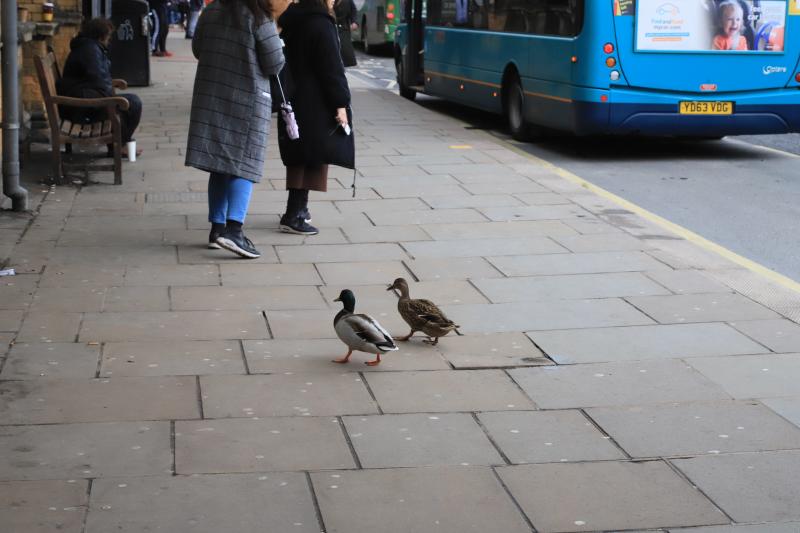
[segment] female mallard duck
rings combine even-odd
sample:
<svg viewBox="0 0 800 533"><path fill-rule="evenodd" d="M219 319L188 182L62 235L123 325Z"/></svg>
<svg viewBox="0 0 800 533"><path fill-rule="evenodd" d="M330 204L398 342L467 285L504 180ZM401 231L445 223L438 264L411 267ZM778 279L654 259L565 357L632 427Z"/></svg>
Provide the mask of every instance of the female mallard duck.
<svg viewBox="0 0 800 533"><path fill-rule="evenodd" d="M405 279L399 277L386 290L400 290L400 296L397 307L401 316L411 328L411 332L406 337L396 339L400 341L408 341L416 331L423 331L430 339L423 341L436 346L439 338L446 335L452 331L459 333L457 329L459 326L449 320L440 308L431 301L424 299L411 299L409 295L409 288Z"/></svg>
<svg viewBox="0 0 800 533"><path fill-rule="evenodd" d="M376 360L366 362L367 365L372 366L378 365L381 361L380 353L399 350L389 333L373 318L365 314L354 314L355 304L355 297L352 291L344 289L334 301L342 302L343 308L336 316L334 320L334 327L338 337L348 346L349 350L345 357L333 361L337 363L347 363L353 351L360 351L377 354Z"/></svg>

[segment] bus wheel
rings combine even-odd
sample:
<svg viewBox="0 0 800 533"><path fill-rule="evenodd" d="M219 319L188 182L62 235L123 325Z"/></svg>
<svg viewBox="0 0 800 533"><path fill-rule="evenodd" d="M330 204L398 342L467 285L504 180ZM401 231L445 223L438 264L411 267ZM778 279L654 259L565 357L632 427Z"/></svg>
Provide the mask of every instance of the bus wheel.
<svg viewBox="0 0 800 533"><path fill-rule="evenodd" d="M414 102L417 92L404 83L405 77L404 72L404 68L401 61L396 62L397 81L399 90L399 94L403 97Z"/></svg>
<svg viewBox="0 0 800 533"><path fill-rule="evenodd" d="M513 138L520 141L527 141L530 135L530 127L525 123L524 112L524 93L519 78L515 75L509 81L504 93L504 107L507 124L510 132Z"/></svg>

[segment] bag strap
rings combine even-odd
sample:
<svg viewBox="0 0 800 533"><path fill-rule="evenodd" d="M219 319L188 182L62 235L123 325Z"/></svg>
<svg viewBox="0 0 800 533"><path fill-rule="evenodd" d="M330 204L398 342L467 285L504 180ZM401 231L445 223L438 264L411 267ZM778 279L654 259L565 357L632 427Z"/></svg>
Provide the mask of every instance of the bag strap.
<svg viewBox="0 0 800 533"><path fill-rule="evenodd" d="M281 97L282 103L286 104L287 102L279 75L280 74L276 74L275 77L279 90Z"/></svg>

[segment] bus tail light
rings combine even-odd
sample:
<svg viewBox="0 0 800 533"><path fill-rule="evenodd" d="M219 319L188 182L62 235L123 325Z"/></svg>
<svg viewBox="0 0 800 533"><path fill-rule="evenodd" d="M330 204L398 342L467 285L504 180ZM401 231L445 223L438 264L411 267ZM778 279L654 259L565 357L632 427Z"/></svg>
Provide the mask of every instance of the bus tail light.
<svg viewBox="0 0 800 533"><path fill-rule="evenodd" d="M799 83L800 83L800 72L798 72L795 76L795 80Z"/></svg>
<svg viewBox="0 0 800 533"><path fill-rule="evenodd" d="M390 3L387 8L389 12L390 11L394 11L395 9L395 5Z"/></svg>
<svg viewBox="0 0 800 533"><path fill-rule="evenodd" d="M614 70L610 72L610 78L612 81L616 81L620 79L620 72L616 70Z"/></svg>
<svg viewBox="0 0 800 533"><path fill-rule="evenodd" d="M389 20L393 20L395 17L394 13L390 12L386 14L386 19Z"/></svg>
<svg viewBox="0 0 800 533"><path fill-rule="evenodd" d="M614 52L614 48L613 44L609 43L607 43L603 46L603 50L606 54L610 54Z"/></svg>
<svg viewBox="0 0 800 533"><path fill-rule="evenodd" d="M605 64L606 62L607 67L612 68L616 66L616 59L612 57L608 57L610 58L607 58Z"/></svg>

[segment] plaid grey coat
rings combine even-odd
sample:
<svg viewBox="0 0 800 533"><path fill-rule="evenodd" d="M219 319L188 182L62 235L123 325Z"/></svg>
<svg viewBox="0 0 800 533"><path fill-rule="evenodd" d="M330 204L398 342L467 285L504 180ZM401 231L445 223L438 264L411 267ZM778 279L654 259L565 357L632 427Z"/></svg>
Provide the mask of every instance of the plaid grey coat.
<svg viewBox="0 0 800 533"><path fill-rule="evenodd" d="M203 170L233 175L258 183L263 173L265 151L271 118L271 102L269 76L279 73L284 63L281 40L278 36L274 22L268 19L259 24L252 13L243 2L233 0L223 3L217 0L206 7L198 21L192 44L193 55L199 60L194 86L185 165Z"/></svg>

